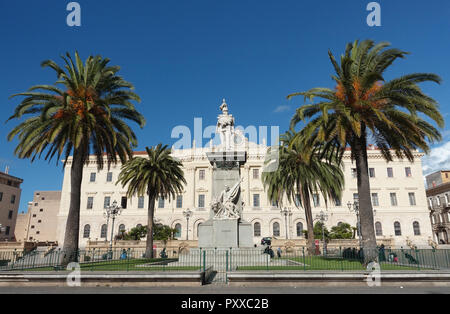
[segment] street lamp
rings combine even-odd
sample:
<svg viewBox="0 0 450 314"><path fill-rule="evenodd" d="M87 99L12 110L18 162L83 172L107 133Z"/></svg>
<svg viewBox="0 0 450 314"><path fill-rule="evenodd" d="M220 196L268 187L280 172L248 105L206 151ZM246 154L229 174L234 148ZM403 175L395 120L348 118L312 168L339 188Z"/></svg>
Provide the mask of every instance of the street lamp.
<svg viewBox="0 0 450 314"><path fill-rule="evenodd" d="M114 201L113 203L105 208L105 215L109 222L109 218L113 219L112 220L112 225L110 243L110 251L112 252L114 225L115 217L121 214L122 208L119 206L117 206L117 201Z"/></svg>
<svg viewBox="0 0 450 314"><path fill-rule="evenodd" d="M317 216L316 214L315 220L317 220L321 221L322 227L322 233L323 249L325 256L327 251L326 246L325 235L324 231L325 225L325 221L327 221L329 215L322 211L320 211L320 212Z"/></svg>
<svg viewBox="0 0 450 314"><path fill-rule="evenodd" d="M357 219L357 229L359 241L359 245L361 249L361 241L362 243L361 236L360 220L359 207L359 202L356 200L355 199L354 203L348 202L347 205L350 211L354 211L356 213Z"/></svg>
<svg viewBox="0 0 450 314"><path fill-rule="evenodd" d="M292 212L291 208L285 207L285 208L280 210L280 212L285 218L285 225L286 235L286 239L289 239L288 230L288 223L287 218L288 216L292 216Z"/></svg>
<svg viewBox="0 0 450 314"><path fill-rule="evenodd" d="M191 211L188 207L187 209L183 211L183 215L186 219L187 221L186 240L189 240L188 235L189 237L189 218L193 215L193 211Z"/></svg>

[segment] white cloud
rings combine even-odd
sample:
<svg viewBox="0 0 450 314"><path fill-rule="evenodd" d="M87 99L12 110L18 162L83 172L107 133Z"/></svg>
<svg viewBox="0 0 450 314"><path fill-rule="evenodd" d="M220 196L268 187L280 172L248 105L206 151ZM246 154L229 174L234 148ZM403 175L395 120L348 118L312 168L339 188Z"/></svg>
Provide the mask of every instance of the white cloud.
<svg viewBox="0 0 450 314"><path fill-rule="evenodd" d="M446 170L450 169L450 141L434 148L430 151L429 155L424 156L422 160L423 173L425 175L441 170Z"/></svg>
<svg viewBox="0 0 450 314"><path fill-rule="evenodd" d="M281 105L277 107L276 107L274 111L276 113L285 112L290 110L290 106L286 105Z"/></svg>

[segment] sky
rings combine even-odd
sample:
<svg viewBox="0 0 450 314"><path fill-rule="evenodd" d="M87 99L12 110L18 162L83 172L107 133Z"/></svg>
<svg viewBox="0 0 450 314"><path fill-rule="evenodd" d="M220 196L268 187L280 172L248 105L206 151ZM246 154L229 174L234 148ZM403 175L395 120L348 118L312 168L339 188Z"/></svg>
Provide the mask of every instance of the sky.
<svg viewBox="0 0 450 314"><path fill-rule="evenodd" d="M450 168L450 107L447 99L450 89L450 2L446 0L415 0L377 1L381 7L381 27L369 27L366 21L368 0L277 1L257 0L176 0L114 0L81 0L81 27L69 27L66 22L68 1L60 0L17 1L0 1L0 60L1 64L0 115L5 122L21 99L8 99L12 94L25 91L35 84L52 84L57 80L53 71L39 67L42 61L51 59L61 63L60 54L78 51L83 59L99 54L110 59L112 64L121 66L120 75L134 84L136 93L143 99L136 107L145 116L147 123L143 129L134 126L139 142L138 150L160 143L171 145L177 140L171 137L173 128L184 124L193 130L194 118L202 118L203 126L215 125L221 99L226 98L230 112L235 116L237 126L278 126L281 132L285 131L296 108L303 104L303 99L285 100L288 94L319 86L334 87L331 76L333 70L328 58L328 49L339 57L348 42L367 39L390 42L392 46L410 52L406 59L397 61L386 74L387 79L414 72L433 72L443 77L443 84L422 84L423 90L437 100L447 123L442 131L444 141L433 144L431 154L423 159L425 174L441 168ZM63 170L61 162L55 159L50 162L43 160L30 161L18 159L13 153L18 141L7 142L6 136L18 121L0 123L0 172L9 166L9 173L23 179L20 211L26 211L26 205L36 190L58 190L62 188Z"/></svg>

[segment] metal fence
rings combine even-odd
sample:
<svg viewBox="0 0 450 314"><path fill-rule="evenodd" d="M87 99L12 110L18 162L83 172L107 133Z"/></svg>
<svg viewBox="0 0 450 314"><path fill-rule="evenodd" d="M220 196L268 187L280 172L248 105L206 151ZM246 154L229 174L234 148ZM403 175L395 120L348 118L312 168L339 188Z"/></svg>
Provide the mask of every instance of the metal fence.
<svg viewBox="0 0 450 314"><path fill-rule="evenodd" d="M175 258L170 258L166 256L150 259L144 257L145 249L111 249L78 250L73 256L82 271L204 271L211 268L218 274L226 277L226 273L232 271L273 271L286 270L309 271L364 271L363 262L365 252L352 248L345 248L331 249L319 255L308 254L307 248L302 247L284 252L269 248L239 249L191 249ZM422 270L450 270L450 250L420 249L397 249L385 248L375 252L382 271ZM65 269L63 262L69 253L58 249L46 251L37 250L29 252L9 251L0 251L0 270L5 271L17 270L30 271L60 271Z"/></svg>
<svg viewBox="0 0 450 314"><path fill-rule="evenodd" d="M70 255L72 261L78 262L81 271L201 271L202 268L200 256L188 254L184 256L182 260L178 258L144 258L145 249L113 249L79 250L76 252L67 252L59 249L55 249L48 252L35 250L30 252L8 251L0 252L0 271L20 270L39 271L58 271L65 270L64 261Z"/></svg>

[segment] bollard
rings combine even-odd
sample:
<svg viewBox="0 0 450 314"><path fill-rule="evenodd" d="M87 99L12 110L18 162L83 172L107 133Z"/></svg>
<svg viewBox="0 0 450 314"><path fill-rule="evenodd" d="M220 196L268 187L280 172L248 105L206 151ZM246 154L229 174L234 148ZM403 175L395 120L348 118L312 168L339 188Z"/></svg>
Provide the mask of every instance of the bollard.
<svg viewBox="0 0 450 314"><path fill-rule="evenodd" d="M304 247L302 247L303 262L303 267L304 265L303 269L304 267L304 271L306 271L306 267L305 254Z"/></svg>
<svg viewBox="0 0 450 314"><path fill-rule="evenodd" d="M203 271L206 271L206 251L203 251Z"/></svg>

